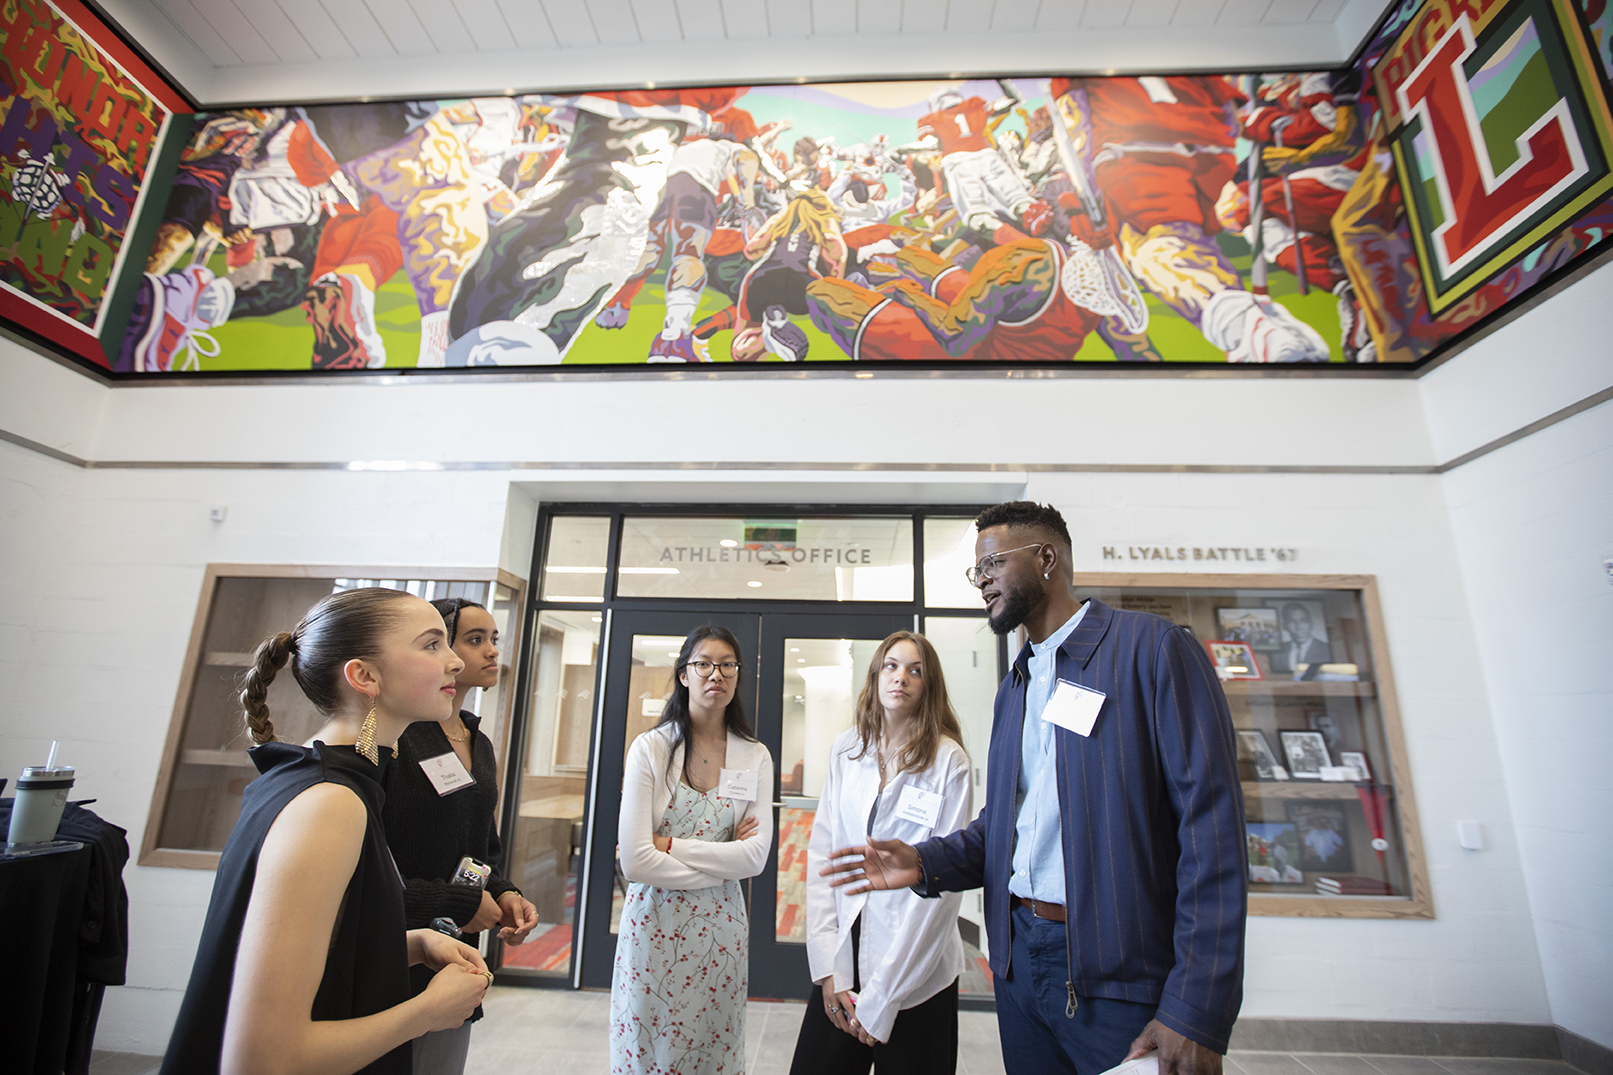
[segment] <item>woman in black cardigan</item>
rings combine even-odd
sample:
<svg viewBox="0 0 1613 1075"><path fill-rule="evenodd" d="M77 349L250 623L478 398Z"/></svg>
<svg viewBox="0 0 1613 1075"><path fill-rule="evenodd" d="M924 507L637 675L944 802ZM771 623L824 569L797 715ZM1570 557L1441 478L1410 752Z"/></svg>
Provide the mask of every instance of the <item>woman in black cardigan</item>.
<svg viewBox="0 0 1613 1075"><path fill-rule="evenodd" d="M475 947L480 931L497 926L505 944L521 944L536 923L536 909L502 873L502 847L494 824L498 805L496 762L492 742L478 730L479 717L463 708L440 722L424 721L411 724L398 741L396 760L389 775L384 816L389 845L405 880L405 919L409 928L427 928L435 918L449 917L464 930L463 941ZM449 643L465 664L455 680L461 705L472 688L495 686L499 676L497 627L490 613L480 604L461 598L433 601L447 629ZM463 1071L469 1042L471 1020L457 1029L427 1034L414 1041L413 1075L458 1075ZM464 855L492 866L485 888L452 882ZM416 975L415 990L423 988L427 978Z"/></svg>

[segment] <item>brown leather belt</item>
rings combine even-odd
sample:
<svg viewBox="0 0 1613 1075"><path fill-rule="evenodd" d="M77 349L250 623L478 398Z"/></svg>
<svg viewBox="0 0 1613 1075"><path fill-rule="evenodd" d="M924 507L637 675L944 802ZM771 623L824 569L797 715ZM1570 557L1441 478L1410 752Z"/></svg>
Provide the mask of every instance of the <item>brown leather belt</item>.
<svg viewBox="0 0 1613 1075"><path fill-rule="evenodd" d="M1015 897L1019 905L1031 910L1035 917L1061 923L1066 922L1066 909L1064 905L1021 897Z"/></svg>

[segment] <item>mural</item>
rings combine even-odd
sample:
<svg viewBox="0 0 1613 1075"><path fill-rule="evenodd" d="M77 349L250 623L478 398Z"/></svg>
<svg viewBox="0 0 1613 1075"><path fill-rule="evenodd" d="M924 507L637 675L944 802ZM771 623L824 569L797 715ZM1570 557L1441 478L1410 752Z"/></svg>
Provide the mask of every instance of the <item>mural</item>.
<svg viewBox="0 0 1613 1075"><path fill-rule="evenodd" d="M170 111L180 103L162 86L156 98L136 76L151 84L151 74L118 43L102 44L109 35L77 3L9 0L0 5L0 74L5 96L0 108L0 299L5 316L66 345L86 357L105 363L98 342L106 297L137 205L141 184Z"/></svg>
<svg viewBox="0 0 1613 1075"><path fill-rule="evenodd" d="M1604 0L1444 0L1406 1L1387 20L1354 69L1230 76L1069 77L674 89L235 110L196 115L114 368L144 372L734 361L1414 363L1603 239L1609 219Z"/></svg>

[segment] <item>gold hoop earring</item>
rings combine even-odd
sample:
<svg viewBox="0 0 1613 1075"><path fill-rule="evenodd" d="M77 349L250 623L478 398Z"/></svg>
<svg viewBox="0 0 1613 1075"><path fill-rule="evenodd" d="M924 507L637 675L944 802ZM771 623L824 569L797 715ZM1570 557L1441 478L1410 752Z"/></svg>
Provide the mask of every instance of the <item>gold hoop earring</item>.
<svg viewBox="0 0 1613 1075"><path fill-rule="evenodd" d="M355 745L355 751L374 765L379 765L379 754L375 741L377 698L372 698L372 704L368 713L360 728Z"/></svg>

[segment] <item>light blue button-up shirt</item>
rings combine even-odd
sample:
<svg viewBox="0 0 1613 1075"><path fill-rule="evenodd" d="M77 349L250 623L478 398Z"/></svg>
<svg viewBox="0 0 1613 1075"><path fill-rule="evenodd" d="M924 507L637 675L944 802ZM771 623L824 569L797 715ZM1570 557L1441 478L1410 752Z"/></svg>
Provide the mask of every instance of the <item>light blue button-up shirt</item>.
<svg viewBox="0 0 1613 1075"><path fill-rule="evenodd" d="M1056 687L1056 653L1085 615L1089 604L1084 602L1078 612L1040 644L1032 643L1032 654L1028 661L1028 680L1017 795L1016 831L1009 888L1010 894L1063 905L1066 898L1053 724L1040 718Z"/></svg>

